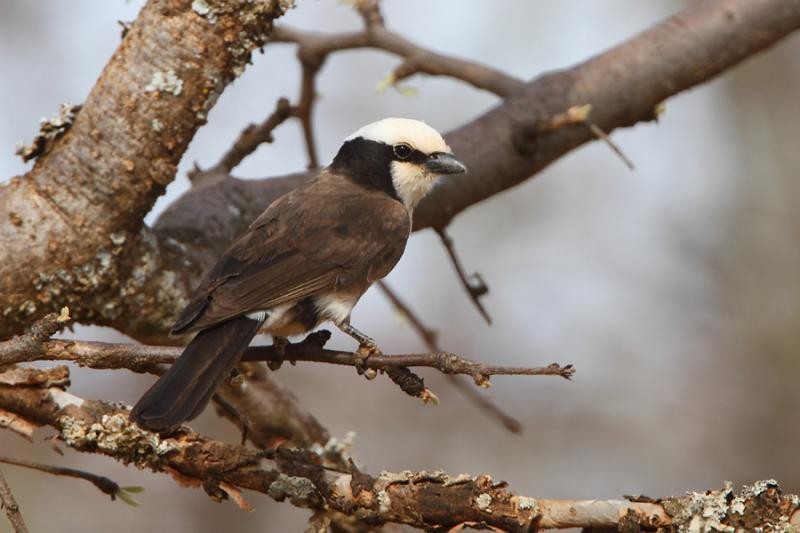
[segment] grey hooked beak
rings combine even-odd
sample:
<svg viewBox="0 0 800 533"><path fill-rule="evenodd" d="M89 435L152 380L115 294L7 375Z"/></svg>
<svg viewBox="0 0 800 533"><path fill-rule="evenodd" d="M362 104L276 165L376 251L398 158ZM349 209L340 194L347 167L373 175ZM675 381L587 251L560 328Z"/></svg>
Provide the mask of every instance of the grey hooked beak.
<svg viewBox="0 0 800 533"><path fill-rule="evenodd" d="M442 175L451 174L458 174L467 172L466 166L451 154L444 152L435 152L430 154L424 164L427 171L432 174Z"/></svg>

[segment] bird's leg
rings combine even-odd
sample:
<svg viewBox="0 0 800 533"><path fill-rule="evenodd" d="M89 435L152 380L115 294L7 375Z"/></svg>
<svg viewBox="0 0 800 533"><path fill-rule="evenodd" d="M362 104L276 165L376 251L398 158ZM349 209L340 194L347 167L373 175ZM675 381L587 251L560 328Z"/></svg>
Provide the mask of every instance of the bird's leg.
<svg viewBox="0 0 800 533"><path fill-rule="evenodd" d="M381 355L381 352L374 340L351 325L348 318L337 325L339 329L359 342L359 349L354 353L359 357L359 361L356 367L360 375L365 372L364 364L371 355Z"/></svg>
<svg viewBox="0 0 800 533"><path fill-rule="evenodd" d="M283 362L285 355L285 349L289 342L287 337L278 336L272 335L272 346L274 347L275 351L279 358L279 360L275 361L268 361L267 366L272 370L278 370L281 366Z"/></svg>

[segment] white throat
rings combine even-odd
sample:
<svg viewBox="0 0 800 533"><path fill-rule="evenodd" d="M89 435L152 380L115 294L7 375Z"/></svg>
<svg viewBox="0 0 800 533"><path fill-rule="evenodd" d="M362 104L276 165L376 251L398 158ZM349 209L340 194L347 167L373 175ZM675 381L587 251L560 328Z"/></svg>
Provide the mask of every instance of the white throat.
<svg viewBox="0 0 800 533"><path fill-rule="evenodd" d="M428 173L418 165L405 162L393 161L391 164L391 173L393 185L400 199L404 204L411 213L421 200L428 194L435 184L437 176Z"/></svg>

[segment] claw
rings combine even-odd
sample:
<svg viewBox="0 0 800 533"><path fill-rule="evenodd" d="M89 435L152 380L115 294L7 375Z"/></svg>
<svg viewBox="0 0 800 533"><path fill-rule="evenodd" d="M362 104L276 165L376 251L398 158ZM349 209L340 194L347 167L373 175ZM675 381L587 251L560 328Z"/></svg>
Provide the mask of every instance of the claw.
<svg viewBox="0 0 800 533"><path fill-rule="evenodd" d="M382 353L375 342L369 339L369 342L362 342L354 354L358 357L357 358L355 367L359 375L364 375L368 379L373 379L377 376L377 371L366 367L366 361L373 355L382 355Z"/></svg>
<svg viewBox="0 0 800 533"><path fill-rule="evenodd" d="M279 369L282 365L284 360L286 346L290 343L286 337L274 336L272 345L279 359L274 361L267 361L267 365L270 370L275 371Z"/></svg>

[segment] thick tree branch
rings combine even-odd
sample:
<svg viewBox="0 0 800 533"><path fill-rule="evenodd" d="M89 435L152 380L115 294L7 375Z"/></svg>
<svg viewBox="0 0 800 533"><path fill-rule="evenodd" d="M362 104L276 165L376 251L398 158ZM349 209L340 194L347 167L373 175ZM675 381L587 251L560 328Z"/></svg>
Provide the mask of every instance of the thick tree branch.
<svg viewBox="0 0 800 533"><path fill-rule="evenodd" d="M8 336L53 308L54 300L71 305L78 319L88 322L107 320L114 315L114 300L124 301L132 288L125 281L147 273L138 271L141 248L134 246L145 215L173 177L186 147L225 87L244 70L252 50L264 44L274 19L292 4L289 0L230 1L149 0L131 26L66 133L47 145L31 171L2 185L0 197L0 248L4 251L0 265L0 338ZM168 291L178 298L181 288Z"/></svg>
<svg viewBox="0 0 800 533"><path fill-rule="evenodd" d="M516 532L575 527L618 527L677 530L690 527L712 530L730 526L749 531L777 526L800 525L799 498L793 495L783 495L774 481L759 482L734 493L731 487L674 498L642 501L544 500L513 494L505 482L494 482L490 476L450 476L442 472L384 472L375 478L352 467L346 470L331 465L348 463L341 457L331 458L343 452L335 444L319 449L319 453L282 448L267 453L239 446L213 441L184 428L164 438L140 429L128 420L128 411L107 403L80 399L58 388L25 388L15 394L0 386L0 407L57 429L60 439L77 451L100 453L137 467L170 473L184 483L195 479L214 499L224 499L238 487L264 493L279 501L288 499L293 505L317 510L323 507L358 518L361 523L377 526L387 523L401 523L429 530L455 528L470 525L498 528L503 531Z"/></svg>

